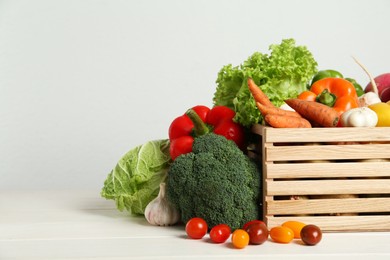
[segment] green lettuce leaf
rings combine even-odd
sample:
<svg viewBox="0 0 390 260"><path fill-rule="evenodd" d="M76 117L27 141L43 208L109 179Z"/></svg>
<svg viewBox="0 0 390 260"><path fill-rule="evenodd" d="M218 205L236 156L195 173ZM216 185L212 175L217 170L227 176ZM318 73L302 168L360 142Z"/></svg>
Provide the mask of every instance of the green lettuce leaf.
<svg viewBox="0 0 390 260"><path fill-rule="evenodd" d="M317 71L317 63L308 49L304 46L295 46L295 39L285 39L278 45L274 44L269 47L270 53L269 55L256 52L239 66L226 65L220 70L216 81L217 87L213 99L214 105L225 105L235 110L236 114L235 121L247 127L249 127L256 123L262 122L262 117L248 88L247 84L247 80L250 76L255 82L269 98L274 105L279 106L283 104L285 99L297 97L302 91L306 90L311 79Z"/></svg>
<svg viewBox="0 0 390 260"><path fill-rule="evenodd" d="M145 208L151 200L157 197L159 190L160 183L165 180L168 169L171 162L171 158L169 152L169 141L168 139L150 141L142 145L136 147L127 152L119 161L113 170L108 174L101 192L101 196L107 199L115 200L117 208L121 211L125 209L134 215L144 214Z"/></svg>

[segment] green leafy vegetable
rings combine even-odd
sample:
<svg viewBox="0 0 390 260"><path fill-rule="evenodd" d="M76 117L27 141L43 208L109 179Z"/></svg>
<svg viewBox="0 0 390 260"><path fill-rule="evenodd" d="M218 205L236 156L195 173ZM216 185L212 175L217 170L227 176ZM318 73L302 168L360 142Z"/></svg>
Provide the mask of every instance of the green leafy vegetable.
<svg viewBox="0 0 390 260"><path fill-rule="evenodd" d="M286 99L298 97L297 96L306 89L313 76L317 71L317 63L314 59L310 51L304 46L295 46L295 39L285 39L278 45L271 45L269 49L271 51L270 55L260 53L256 52L240 65L235 67L230 64L225 66L219 71L217 81L217 88L213 98L214 105L222 105L230 107L236 111L235 121L247 127L262 121L262 117L256 106L255 102L248 89L247 80L250 76L276 106L281 106Z"/></svg>
<svg viewBox="0 0 390 260"><path fill-rule="evenodd" d="M108 175L101 192L101 196L107 199L115 200L117 208L121 211L125 209L134 215L143 214L146 207L150 201L157 197L159 191L160 183L164 181L171 161L169 153L169 140L158 140L150 141L127 152L119 161L116 166Z"/></svg>

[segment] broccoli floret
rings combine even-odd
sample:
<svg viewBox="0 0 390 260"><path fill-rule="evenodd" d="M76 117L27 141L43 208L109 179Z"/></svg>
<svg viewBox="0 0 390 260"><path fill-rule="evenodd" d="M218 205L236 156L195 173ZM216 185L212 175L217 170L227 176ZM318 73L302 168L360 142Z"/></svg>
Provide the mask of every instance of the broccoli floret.
<svg viewBox="0 0 390 260"><path fill-rule="evenodd" d="M167 199L181 211L181 217L184 224L193 217L201 217L207 221L209 228L222 223L229 225L233 230L242 227L247 221L260 218L260 188L261 172L258 164L245 155L236 145L233 141L228 140L222 136L211 133L196 138L193 145L193 152L177 157L169 169L166 184Z"/></svg>

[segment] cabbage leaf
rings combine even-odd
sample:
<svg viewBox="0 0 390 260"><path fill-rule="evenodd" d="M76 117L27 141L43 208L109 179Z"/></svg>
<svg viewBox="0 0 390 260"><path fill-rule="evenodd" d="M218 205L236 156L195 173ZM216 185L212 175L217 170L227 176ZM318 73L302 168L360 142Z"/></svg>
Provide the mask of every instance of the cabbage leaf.
<svg viewBox="0 0 390 260"><path fill-rule="evenodd" d="M125 210L129 211L132 215L139 215L144 214L145 208L151 200L157 197L159 190L160 183L165 180L171 160L169 153L169 140L163 139L161 140L154 140L138 146L127 152L118 162L114 169L108 174L101 192L101 196L107 199L115 200L117 208L121 211Z"/></svg>

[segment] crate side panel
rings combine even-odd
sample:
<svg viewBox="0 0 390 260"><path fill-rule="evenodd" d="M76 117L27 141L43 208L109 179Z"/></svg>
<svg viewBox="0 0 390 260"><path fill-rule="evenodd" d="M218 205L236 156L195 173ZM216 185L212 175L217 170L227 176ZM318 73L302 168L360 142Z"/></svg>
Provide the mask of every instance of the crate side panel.
<svg viewBox="0 0 390 260"><path fill-rule="evenodd" d="M288 220L295 220L319 225L324 231L390 231L390 160L390 127L356 128L338 128L284 129L255 125L251 130L260 136L260 141L257 145L257 155L263 164L263 187L264 219L269 227L279 225ZM301 200L287 200L291 197L306 198ZM352 213L356 216L345 216ZM345 195L344 199L339 197ZM344 216L335 216L339 214Z"/></svg>

